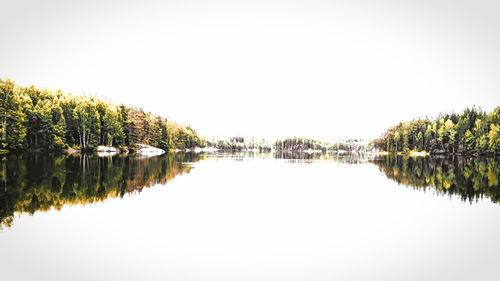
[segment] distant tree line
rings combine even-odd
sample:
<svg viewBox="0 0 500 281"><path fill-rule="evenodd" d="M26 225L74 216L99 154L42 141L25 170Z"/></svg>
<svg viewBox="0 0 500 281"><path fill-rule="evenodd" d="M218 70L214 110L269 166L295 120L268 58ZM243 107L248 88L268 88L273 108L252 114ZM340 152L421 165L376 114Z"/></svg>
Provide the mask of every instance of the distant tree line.
<svg viewBox="0 0 500 281"><path fill-rule="evenodd" d="M255 149L262 152L271 151L273 147L271 142L267 140L263 139L247 138L239 136L235 137L232 137L228 139L216 139L206 140L205 145L209 147L215 148L221 150L241 151L244 150L253 150Z"/></svg>
<svg viewBox="0 0 500 281"><path fill-rule="evenodd" d="M40 90L33 86L23 87L16 85L10 80L0 80L0 149L13 150L57 150L74 147L89 151L100 145L134 148L135 144L142 143L165 149L180 149L203 146L203 141L191 127L179 125L171 121L136 108L123 105L118 106L110 102L92 97L67 94L60 91Z"/></svg>
<svg viewBox="0 0 500 281"><path fill-rule="evenodd" d="M274 149L278 151L302 151L313 150L325 152L330 151L334 151L361 152L365 150L365 148L361 141L357 139L351 139L341 142L337 142L333 143L320 141L312 139L306 138L292 137L294 138L289 138L281 139L277 140L274 144Z"/></svg>
<svg viewBox="0 0 500 281"><path fill-rule="evenodd" d="M475 108L467 109L462 113L458 114L454 113L441 115L434 120L424 119L419 119L406 122L402 122L395 126L390 128L378 139L374 140L371 144L377 149L390 152L401 152L406 153L412 151L426 151L435 154L460 154L465 155L496 154L500 154L500 107L497 107L493 112L487 113L481 110Z"/></svg>
<svg viewBox="0 0 500 281"><path fill-rule="evenodd" d="M359 152L365 151L365 147L360 139L351 139L341 142L337 142L333 143L315 140L314 139L294 137L289 138L279 139L273 142L268 140L262 139L257 140L253 138L247 138L240 136L236 137L232 137L228 139L221 139L207 140L205 144L209 147L213 147L222 150L228 150L237 151L250 150L269 151L273 150L280 151L303 151L312 150L325 152L330 151L330 152L337 151L346 151L350 152L354 151Z"/></svg>

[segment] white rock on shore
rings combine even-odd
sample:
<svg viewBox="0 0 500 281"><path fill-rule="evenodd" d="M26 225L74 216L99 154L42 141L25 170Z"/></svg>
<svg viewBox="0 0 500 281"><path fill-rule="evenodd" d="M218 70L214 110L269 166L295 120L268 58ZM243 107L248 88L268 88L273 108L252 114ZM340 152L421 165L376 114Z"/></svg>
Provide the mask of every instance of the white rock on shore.
<svg viewBox="0 0 500 281"><path fill-rule="evenodd" d="M119 151L120 150L116 148L111 146L97 146L96 151L99 152L116 152L118 153Z"/></svg>
<svg viewBox="0 0 500 281"><path fill-rule="evenodd" d="M119 153L120 151L120 150L114 147L110 146L98 146L96 149L97 156L100 157L110 157L115 155Z"/></svg>
<svg viewBox="0 0 500 281"><path fill-rule="evenodd" d="M162 149L161 149L151 146L143 144L137 144L138 150L137 148L136 154L140 154L139 155L148 157L151 156L156 156L164 154L166 152Z"/></svg>

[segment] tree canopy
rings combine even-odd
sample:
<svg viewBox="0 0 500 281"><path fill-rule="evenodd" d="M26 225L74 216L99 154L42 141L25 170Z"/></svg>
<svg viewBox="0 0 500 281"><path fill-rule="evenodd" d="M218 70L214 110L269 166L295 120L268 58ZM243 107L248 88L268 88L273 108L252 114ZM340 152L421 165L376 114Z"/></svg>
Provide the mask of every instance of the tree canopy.
<svg viewBox="0 0 500 281"><path fill-rule="evenodd" d="M204 142L190 126L183 126L165 118L151 114L140 109L123 105L118 106L110 102L92 97L67 94L60 91L40 90L33 86L25 87L19 86L9 79L5 80L0 79L0 149L15 150L58 150L70 147L76 147L85 150L91 150L99 145L103 145L133 148L138 143L143 143L165 149L181 149L202 146Z"/></svg>
<svg viewBox="0 0 500 281"><path fill-rule="evenodd" d="M472 109L467 109L461 113L443 114L432 120L427 118L414 120L407 122L401 122L397 125L390 128L378 139L374 140L372 144L375 148L390 152L401 152L405 153L411 150L418 151L427 151L436 154L500 154L500 106L490 113L486 113L473 107Z"/></svg>

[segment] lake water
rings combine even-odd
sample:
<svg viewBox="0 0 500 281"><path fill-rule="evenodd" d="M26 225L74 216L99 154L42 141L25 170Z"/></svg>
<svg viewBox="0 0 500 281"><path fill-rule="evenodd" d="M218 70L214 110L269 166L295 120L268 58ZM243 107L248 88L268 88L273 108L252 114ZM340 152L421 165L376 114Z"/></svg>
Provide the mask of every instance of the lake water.
<svg viewBox="0 0 500 281"><path fill-rule="evenodd" d="M6 155L0 164L0 280L498 280L498 265L500 261L500 244L496 243L500 236L500 161L496 159L427 158L409 159L385 157L376 159L355 156L272 154L222 154L200 155L179 153L144 159L122 156L107 158L83 156Z"/></svg>

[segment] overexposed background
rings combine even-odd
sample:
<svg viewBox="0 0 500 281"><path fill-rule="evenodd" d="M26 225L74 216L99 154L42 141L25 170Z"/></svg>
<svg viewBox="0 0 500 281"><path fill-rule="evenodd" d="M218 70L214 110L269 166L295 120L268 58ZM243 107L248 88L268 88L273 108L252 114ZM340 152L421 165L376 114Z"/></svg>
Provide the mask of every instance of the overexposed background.
<svg viewBox="0 0 500 281"><path fill-rule="evenodd" d="M77 94L90 94L138 107L191 125L204 136L250 135L260 137L301 136L317 138L359 137L370 138L377 137L388 127L398 122L428 115L433 118L440 112L460 111L473 104L489 111L500 104L500 27L500 1L293 1L67 1L2 1L0 23L0 77L13 79L18 84L59 89Z"/></svg>

